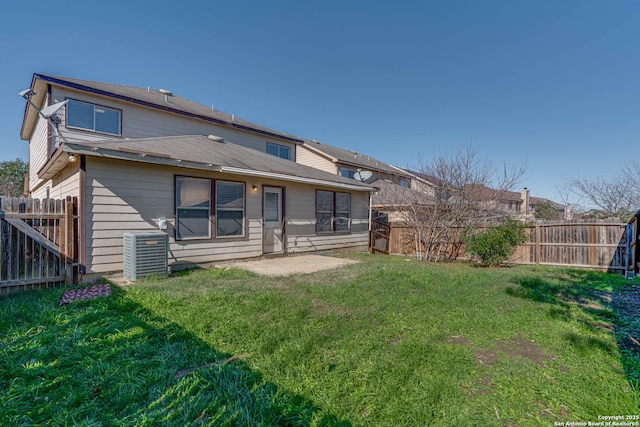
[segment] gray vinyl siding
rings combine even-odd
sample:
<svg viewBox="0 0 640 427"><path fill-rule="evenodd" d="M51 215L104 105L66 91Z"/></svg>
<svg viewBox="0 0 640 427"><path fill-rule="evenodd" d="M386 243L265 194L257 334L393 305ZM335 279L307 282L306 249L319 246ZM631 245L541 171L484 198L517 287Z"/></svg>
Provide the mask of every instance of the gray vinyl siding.
<svg viewBox="0 0 640 427"><path fill-rule="evenodd" d="M263 253L262 240L262 187L267 186L285 187L286 202L285 211L287 219L286 232L289 253L335 249L366 249L368 242L368 192L352 192L352 233L319 236L315 232L315 186L227 174L201 172L178 168L167 168L154 165L88 157L86 167L86 233L85 240L87 273L103 273L122 270L122 237L125 232L142 232L157 231L159 218L168 218L170 242L169 263L186 262L202 264L226 260L260 257ZM174 175L179 175L241 182L245 182L245 236L241 238L221 238L175 241L174 236ZM257 191L250 189L255 184Z"/></svg>
<svg viewBox="0 0 640 427"><path fill-rule="evenodd" d="M325 157L320 155L315 152L308 149L301 145L296 147L296 161L301 164L319 169L332 174L337 174L338 171L336 165L330 160Z"/></svg>
<svg viewBox="0 0 640 427"><path fill-rule="evenodd" d="M125 232L141 232L158 231L158 220L165 217L169 223L168 233L170 237L169 264L180 262L207 263L224 260L256 257L262 255L262 228L259 219L261 212L261 197L249 191L254 182L246 181L245 206L245 237L175 241L174 236L175 217L174 212L174 175L180 175L223 180L243 181L242 177L219 174L206 174L178 168L163 168L158 166L95 158L89 157L87 161L86 242L86 259L87 273L102 273L122 270L122 237Z"/></svg>
<svg viewBox="0 0 640 427"><path fill-rule="evenodd" d="M171 113L140 106L134 104L57 87L52 90L52 98L59 101L70 98L116 109L121 110L121 136L106 135L93 132L67 128L64 108L59 115L63 122L60 127L62 134L70 141L78 140L91 141L118 138L134 139L167 136L196 135L217 135L231 142L266 153L268 141L289 147L295 162L296 144L276 138L234 129L198 119L181 116Z"/></svg>
<svg viewBox="0 0 640 427"><path fill-rule="evenodd" d="M352 224L350 233L336 233L320 234L316 233L315 223L316 189L310 189L304 186L289 186L287 190L287 251L292 254L305 252L322 251L339 249L344 250L366 250L368 243L368 200L369 194L365 192L351 192L351 212ZM336 191L330 188L317 188L321 190Z"/></svg>

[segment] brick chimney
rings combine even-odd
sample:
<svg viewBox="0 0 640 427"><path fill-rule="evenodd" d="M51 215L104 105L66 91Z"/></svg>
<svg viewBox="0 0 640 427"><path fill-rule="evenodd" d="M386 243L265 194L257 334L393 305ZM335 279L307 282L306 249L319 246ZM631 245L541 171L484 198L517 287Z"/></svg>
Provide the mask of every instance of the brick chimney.
<svg viewBox="0 0 640 427"><path fill-rule="evenodd" d="M521 192L521 201L522 203L520 208L520 212L526 215L530 213L529 207L530 205L530 193L527 187L526 188L525 186Z"/></svg>

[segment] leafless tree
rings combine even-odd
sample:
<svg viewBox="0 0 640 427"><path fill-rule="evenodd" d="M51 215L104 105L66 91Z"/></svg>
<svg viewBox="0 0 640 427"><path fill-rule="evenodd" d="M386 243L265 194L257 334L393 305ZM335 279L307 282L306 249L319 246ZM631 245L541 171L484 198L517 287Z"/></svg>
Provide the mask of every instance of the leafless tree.
<svg viewBox="0 0 640 427"><path fill-rule="evenodd" d="M508 191L520 183L526 171L526 165L496 169L488 159L480 158L472 146L464 146L452 152L440 152L429 163L420 158L417 165L412 168L433 185L432 195L420 197L409 197L405 194L401 194L403 208L402 213L403 221L414 230L418 255L427 260L436 260L458 256L460 246L451 242L461 242L461 235L465 230L473 229L482 224L508 216L503 203Z"/></svg>
<svg viewBox="0 0 640 427"><path fill-rule="evenodd" d="M568 179L567 184L571 192L580 198L583 204L591 206L600 211L602 216L619 218L624 221L628 220L640 206L640 168L637 164L634 166L628 166L619 174L610 178L597 177L587 178L578 177Z"/></svg>

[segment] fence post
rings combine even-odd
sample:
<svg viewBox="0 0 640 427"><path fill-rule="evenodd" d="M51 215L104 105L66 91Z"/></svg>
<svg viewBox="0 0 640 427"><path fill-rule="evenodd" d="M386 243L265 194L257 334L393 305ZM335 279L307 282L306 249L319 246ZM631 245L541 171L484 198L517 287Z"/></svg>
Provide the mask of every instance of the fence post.
<svg viewBox="0 0 640 427"><path fill-rule="evenodd" d="M64 227L65 227L64 240L64 259L66 278L66 286L74 284L73 263L74 256L73 251L74 247L73 228L73 204L70 196L67 196L64 204L65 208Z"/></svg>
<svg viewBox="0 0 640 427"><path fill-rule="evenodd" d="M632 233L633 243L633 255L632 253L633 266L632 270L634 274L638 274L639 260L640 262L639 255L638 244L638 240L640 236L640 210L636 212L635 219L634 232Z"/></svg>
<svg viewBox="0 0 640 427"><path fill-rule="evenodd" d="M541 252L541 244L540 225L536 223L535 228L535 264L538 265L540 264Z"/></svg>

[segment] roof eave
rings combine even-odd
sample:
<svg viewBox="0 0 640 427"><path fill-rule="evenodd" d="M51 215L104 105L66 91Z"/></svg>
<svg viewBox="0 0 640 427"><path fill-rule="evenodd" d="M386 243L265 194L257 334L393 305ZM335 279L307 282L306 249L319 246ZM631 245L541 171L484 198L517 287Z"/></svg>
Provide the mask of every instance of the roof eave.
<svg viewBox="0 0 640 427"><path fill-rule="evenodd" d="M30 102L25 102L25 107L22 125L20 133L20 138L23 140L30 140L37 122L38 116L38 112L33 107ZM47 93L47 86L45 82L38 78L40 76L34 73L30 87L36 94L31 97L31 102L36 105L41 105Z"/></svg>
<svg viewBox="0 0 640 427"><path fill-rule="evenodd" d="M88 147L81 144L67 143L59 148L60 151L68 152L74 154L139 162L167 166L179 167L216 172L220 172L259 177L283 180L285 181L319 185L328 187L369 192L375 189L367 184L351 184L319 179L302 177L298 176L272 172L247 169L214 164L210 163L202 163L177 159L170 157L144 153L137 153L128 151L112 150L96 147ZM57 157L61 157L61 152Z"/></svg>
<svg viewBox="0 0 640 427"><path fill-rule="evenodd" d="M127 96L95 88L45 75L35 74L34 76L44 81L73 89L120 100L151 108L202 120L218 124L224 126L236 129L259 134L299 144L303 143L302 139L254 128L237 123L229 122L225 120L219 119L185 111L175 108L169 107Z"/></svg>
<svg viewBox="0 0 640 427"><path fill-rule="evenodd" d="M338 159L317 148L310 145L306 142L302 142L304 143L300 146L311 151L318 155L323 157L335 163L339 160Z"/></svg>

